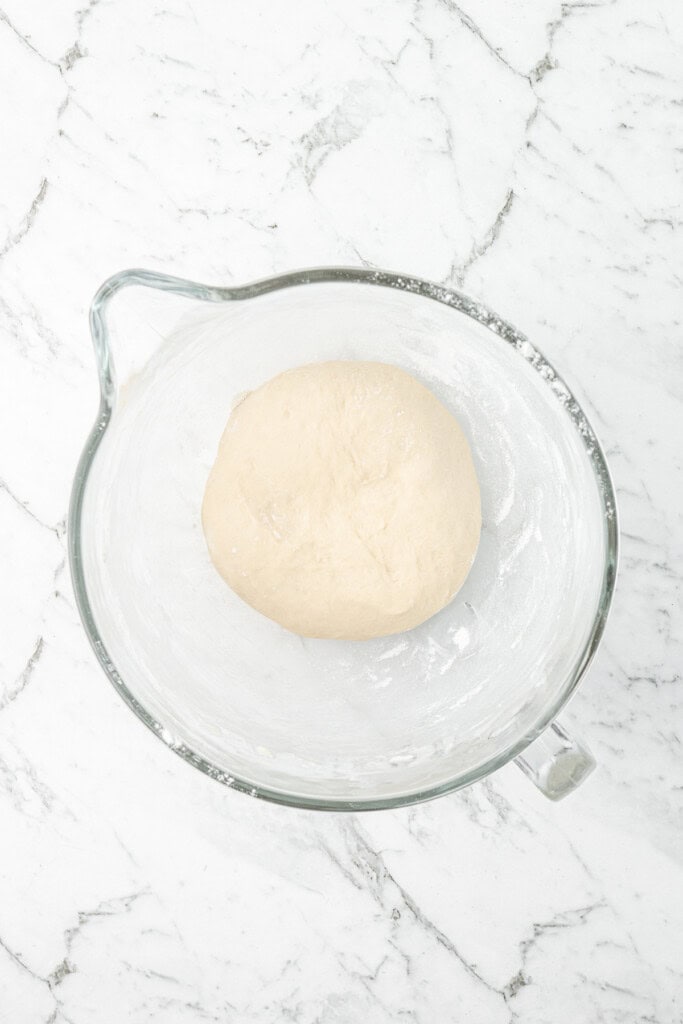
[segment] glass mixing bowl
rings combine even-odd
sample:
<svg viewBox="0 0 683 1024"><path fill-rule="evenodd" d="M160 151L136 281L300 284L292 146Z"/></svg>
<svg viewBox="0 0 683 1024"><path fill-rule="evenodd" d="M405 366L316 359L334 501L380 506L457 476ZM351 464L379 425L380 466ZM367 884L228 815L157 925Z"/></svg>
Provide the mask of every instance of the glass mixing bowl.
<svg viewBox="0 0 683 1024"><path fill-rule="evenodd" d="M513 758L552 799L570 791L594 767L591 755L553 720L584 674L603 632L615 580L617 549L616 502L603 454L583 411L551 366L520 333L481 305L452 290L403 276L359 269L319 269L283 275L242 287L217 288L133 269L107 280L94 299L90 317L102 393L99 414L77 469L69 518L70 562L79 610L98 659L125 702L170 748L215 780L257 796L301 807L344 810L388 807L425 800L479 780ZM300 639L263 617L231 592L211 564L202 533L200 509L206 478L234 399L289 367L330 359L378 360L399 365L421 379L455 413L470 441L481 487L484 528L472 573L452 603L422 626L404 634L362 642Z"/></svg>

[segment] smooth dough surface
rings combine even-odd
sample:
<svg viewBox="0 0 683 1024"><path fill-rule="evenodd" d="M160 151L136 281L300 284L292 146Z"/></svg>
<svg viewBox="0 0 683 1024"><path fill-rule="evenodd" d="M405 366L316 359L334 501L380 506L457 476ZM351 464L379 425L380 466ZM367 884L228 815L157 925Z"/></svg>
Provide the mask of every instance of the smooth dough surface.
<svg viewBox="0 0 683 1024"><path fill-rule="evenodd" d="M469 573L478 545L481 522L479 487L467 440L456 420L428 388L400 368L377 362L337 361L306 365L281 374L249 394L232 410L206 485L202 511L203 528L213 563L233 590L258 611L304 637L364 639L405 631L423 622L449 603Z"/></svg>

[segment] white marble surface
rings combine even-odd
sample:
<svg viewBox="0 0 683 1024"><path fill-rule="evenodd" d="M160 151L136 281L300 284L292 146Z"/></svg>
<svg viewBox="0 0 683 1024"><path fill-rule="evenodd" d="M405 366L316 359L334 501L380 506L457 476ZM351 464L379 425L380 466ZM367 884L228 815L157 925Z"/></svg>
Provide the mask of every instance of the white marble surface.
<svg viewBox="0 0 683 1024"><path fill-rule="evenodd" d="M9 1024L184 1024L188 1022L480 1022L672 1024L683 1020L681 566L683 11L678 0L563 3L552 0L305 0L287 5L259 0L89 0L4 0L0 21L0 1019ZM91 295L105 276L137 264L214 282L237 282L302 265L361 262L460 284L528 333L573 385L605 443L620 498L624 555L616 603L600 654L566 715L592 746L600 766L583 790L557 806L545 801L513 766L468 791L413 809L348 817L318 815L269 806L214 785L171 754L134 719L96 665L77 618L65 561L65 513L73 469L98 401L86 314Z"/></svg>

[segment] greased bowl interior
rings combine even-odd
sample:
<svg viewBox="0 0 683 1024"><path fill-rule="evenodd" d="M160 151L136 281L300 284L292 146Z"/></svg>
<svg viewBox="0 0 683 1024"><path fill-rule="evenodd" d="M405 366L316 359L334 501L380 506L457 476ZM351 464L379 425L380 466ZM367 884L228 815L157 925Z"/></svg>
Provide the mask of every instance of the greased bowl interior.
<svg viewBox="0 0 683 1024"><path fill-rule="evenodd" d="M600 636L612 591L617 550L613 492L599 445L579 406L551 367L524 338L482 307L455 293L406 278L358 271L320 271L291 275L242 289L212 289L131 271L106 285L94 304L93 325L103 393L101 412L76 476L70 526L72 569L83 620L105 670L132 708L169 746L218 780L285 803L331 808L388 806L423 799L468 783L508 760L537 735L568 697L588 663ZM388 638L359 642L303 640L262 617L230 591L209 560L200 522L202 490L234 398L291 366L329 359L379 360L403 367L429 386L460 421L470 442L481 486L483 525L480 547L470 577L450 606L415 630Z"/></svg>

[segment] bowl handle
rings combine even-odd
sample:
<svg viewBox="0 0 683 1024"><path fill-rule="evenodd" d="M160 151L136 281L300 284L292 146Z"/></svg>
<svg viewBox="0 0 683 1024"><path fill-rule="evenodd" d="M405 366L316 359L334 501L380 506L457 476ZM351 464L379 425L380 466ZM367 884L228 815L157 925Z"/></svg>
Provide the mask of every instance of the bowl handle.
<svg viewBox="0 0 683 1024"><path fill-rule="evenodd" d="M591 773L597 764L590 751L580 742L573 738L559 722L553 721L534 742L515 758L515 762L545 796L554 801L560 800L578 787Z"/></svg>

